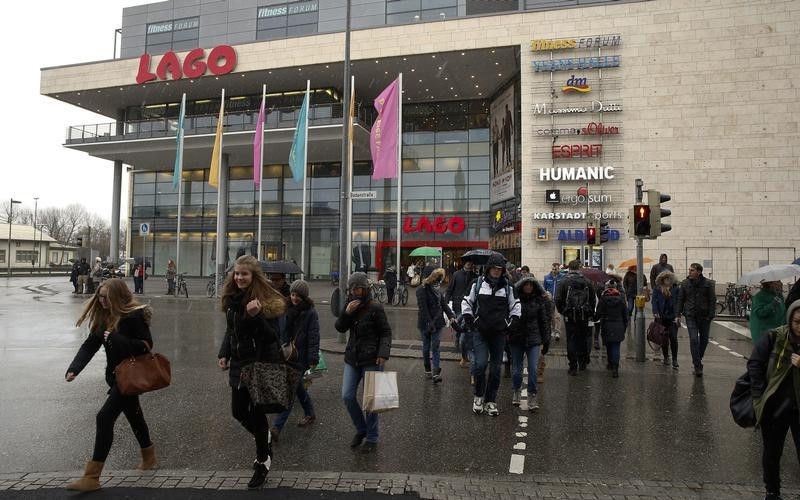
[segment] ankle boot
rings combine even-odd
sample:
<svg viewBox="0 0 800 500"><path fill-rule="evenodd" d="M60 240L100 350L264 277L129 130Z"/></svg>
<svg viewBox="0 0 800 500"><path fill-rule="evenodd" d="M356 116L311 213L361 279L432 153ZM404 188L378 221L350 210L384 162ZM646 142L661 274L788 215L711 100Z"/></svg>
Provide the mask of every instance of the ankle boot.
<svg viewBox="0 0 800 500"><path fill-rule="evenodd" d="M83 492L94 491L101 488L99 481L100 475L104 466L104 462L88 461L86 465L83 477L66 485L66 489L79 491Z"/></svg>
<svg viewBox="0 0 800 500"><path fill-rule="evenodd" d="M136 467L137 470L153 470L158 468L158 462L155 453L154 445L141 449L142 460Z"/></svg>

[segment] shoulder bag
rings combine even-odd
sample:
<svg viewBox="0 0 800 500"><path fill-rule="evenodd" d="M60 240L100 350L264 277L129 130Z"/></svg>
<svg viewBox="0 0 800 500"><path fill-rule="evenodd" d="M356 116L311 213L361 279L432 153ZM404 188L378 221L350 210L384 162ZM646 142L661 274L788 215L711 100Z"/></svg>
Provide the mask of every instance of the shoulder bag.
<svg viewBox="0 0 800 500"><path fill-rule="evenodd" d="M737 379L730 397L730 410L735 423L741 427L745 428L754 427L756 423L756 419L751 390L751 382L749 372L746 372Z"/></svg>
<svg viewBox="0 0 800 500"><path fill-rule="evenodd" d="M251 401L255 404L265 413L279 413L288 409L295 392L296 387L303 373L288 363L274 363L257 361L241 367L240 379L242 384L248 391Z"/></svg>
<svg viewBox="0 0 800 500"><path fill-rule="evenodd" d="M132 356L121 361L114 369L116 384L121 394L128 396L133 396L164 388L171 384L171 368L169 360L161 354L152 352L150 344L145 342L149 352L138 356Z"/></svg>
<svg viewBox="0 0 800 500"><path fill-rule="evenodd" d="M654 319L648 326L646 337L649 345L655 351L661 350L662 346L669 344L669 335L666 327L658 320Z"/></svg>

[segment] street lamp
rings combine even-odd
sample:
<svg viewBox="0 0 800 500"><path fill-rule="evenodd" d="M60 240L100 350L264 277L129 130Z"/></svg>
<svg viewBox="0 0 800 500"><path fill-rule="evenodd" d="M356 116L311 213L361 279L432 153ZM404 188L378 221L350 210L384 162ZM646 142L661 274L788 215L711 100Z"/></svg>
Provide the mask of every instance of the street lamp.
<svg viewBox="0 0 800 500"><path fill-rule="evenodd" d="M6 257L7 261L8 276L10 277L12 273L11 270L11 244L13 213L13 208L14 204L20 204L23 202L11 198L10 201L8 220L9 225L8 244L8 248Z"/></svg>

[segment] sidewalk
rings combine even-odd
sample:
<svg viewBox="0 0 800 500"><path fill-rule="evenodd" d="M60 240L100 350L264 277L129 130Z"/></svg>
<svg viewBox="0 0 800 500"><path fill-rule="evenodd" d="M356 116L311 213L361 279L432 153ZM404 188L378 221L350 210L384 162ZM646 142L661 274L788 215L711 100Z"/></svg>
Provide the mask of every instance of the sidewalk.
<svg viewBox="0 0 800 500"><path fill-rule="evenodd" d="M600 499L607 498L720 499L751 499L763 496L763 487L759 485L704 483L677 481L652 481L633 479L609 478L539 476L452 475L440 476L415 474L328 472L271 471L266 489L289 488L296 490L351 492L373 492L386 495L417 495L424 499L464 500L494 498L577 498ZM119 471L105 471L101 481L105 488L155 488L161 490L172 490L188 488L205 490L202 496L220 496L223 491L244 490L252 472L247 470L221 471L162 470L154 471ZM6 492L25 490L51 490L48 496L56 496L56 489L67 494L62 489L66 483L80 476L80 471L38 473L0 473L0 497ZM783 494L787 498L800 494L800 489L784 489Z"/></svg>

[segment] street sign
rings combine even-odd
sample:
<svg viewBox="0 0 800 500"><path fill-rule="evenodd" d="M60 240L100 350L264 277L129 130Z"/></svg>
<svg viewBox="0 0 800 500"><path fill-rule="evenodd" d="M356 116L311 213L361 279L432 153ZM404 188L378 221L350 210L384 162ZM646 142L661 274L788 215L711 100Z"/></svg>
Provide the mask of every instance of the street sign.
<svg viewBox="0 0 800 500"><path fill-rule="evenodd" d="M150 223L141 223L139 227L139 235L141 236L145 236L149 234L150 227Z"/></svg>
<svg viewBox="0 0 800 500"><path fill-rule="evenodd" d="M374 199L378 196L376 191L352 191L351 194L351 199L355 200L364 199Z"/></svg>

